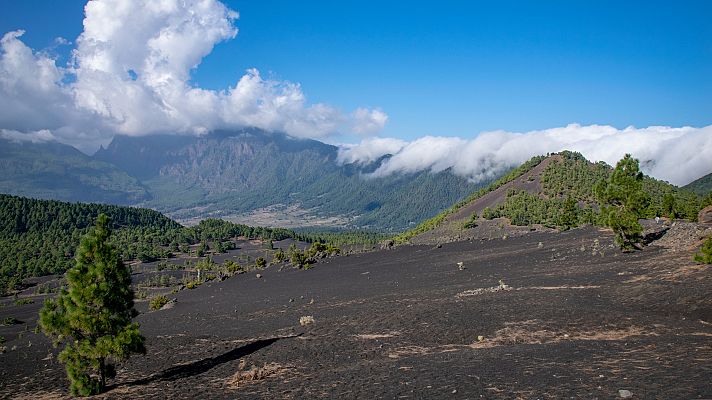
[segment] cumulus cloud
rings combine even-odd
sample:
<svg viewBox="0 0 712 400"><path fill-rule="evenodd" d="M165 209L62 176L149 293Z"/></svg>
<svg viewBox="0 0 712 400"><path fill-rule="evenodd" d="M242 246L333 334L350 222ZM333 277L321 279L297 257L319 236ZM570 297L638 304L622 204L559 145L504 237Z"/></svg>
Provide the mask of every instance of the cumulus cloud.
<svg viewBox="0 0 712 400"><path fill-rule="evenodd" d="M712 126L700 128L686 127L677 128L656 126L640 129L629 127L621 130L610 126L572 124L565 127L519 133L500 131L482 133L470 140L453 137L439 137L429 136L396 146L388 139L367 139L357 145L345 146L340 149L339 159L342 163L369 162L386 154L393 155L371 174L377 177L397 173L407 173L425 170L436 172L451 168L454 173L475 181L480 181L497 176L507 169L520 164L533 156L566 150L579 151L591 161L602 161L613 165L628 152L641 160L643 170L650 175L677 185L683 185L712 171Z"/></svg>
<svg viewBox="0 0 712 400"><path fill-rule="evenodd" d="M15 142L25 142L40 143L52 141L56 141L57 138L48 130L43 130L31 132L21 132L13 130L0 129L0 138L8 140Z"/></svg>
<svg viewBox="0 0 712 400"><path fill-rule="evenodd" d="M352 118L352 132L362 136L375 134L383 129L388 119L388 115L379 109L371 110L364 108L358 108L351 114Z"/></svg>
<svg viewBox="0 0 712 400"><path fill-rule="evenodd" d="M42 52L35 52L21 41L22 31L7 32L0 43L0 127L21 132L49 129L61 140L72 144L104 141L115 134L142 135L160 132L203 133L214 129L249 126L275 131L283 131L295 137L323 138L338 133L372 134L383 128L388 116L380 110L358 109L348 114L326 104L309 104L299 84L263 78L257 70L251 69L225 90L208 90L193 86L190 81L190 74L218 43L236 38L238 14L217 0L174 0L154 1L92 0L85 7L84 30L77 39L70 66L58 67L55 59ZM64 39L59 44L70 43Z"/></svg>

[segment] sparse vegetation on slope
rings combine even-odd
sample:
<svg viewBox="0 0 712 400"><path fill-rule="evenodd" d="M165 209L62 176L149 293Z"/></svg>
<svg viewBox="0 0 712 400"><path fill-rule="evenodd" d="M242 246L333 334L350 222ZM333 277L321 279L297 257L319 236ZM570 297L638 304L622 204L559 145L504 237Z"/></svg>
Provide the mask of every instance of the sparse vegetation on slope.
<svg viewBox="0 0 712 400"><path fill-rule="evenodd" d="M543 156L536 156L511 171L490 185L475 192L446 210L423 222L414 228L400 234L394 237L394 241L398 243L402 243L406 242L410 239L419 234L433 229L442 223L448 215L452 214L467 204L504 185L516 179L536 166L546 158Z"/></svg>
<svg viewBox="0 0 712 400"><path fill-rule="evenodd" d="M587 223L605 225L607 220L600 212L599 202L593 190L597 183L610 179L613 169L605 163L590 163L579 153L565 151L559 153L560 159L553 159L540 175L541 189L536 194L523 190L509 190L505 201L492 208L485 209L481 216L486 219L501 217L508 218L513 225L523 226L536 224L563 229L573 228ZM703 203L694 193L677 188L665 182L642 176L641 183L643 191L649 195L649 201L637 213L642 218L651 218L657 216L694 220L700 207Z"/></svg>
<svg viewBox="0 0 712 400"><path fill-rule="evenodd" d="M293 239L307 242L352 243L366 242L373 243L383 236L364 232L340 234L323 232L319 233L299 232L278 228L252 227L216 219L207 219L192 227L183 227L155 210L95 204L69 203L45 200L38 200L0 194L0 295L19 286L24 279L29 277L63 273L71 266L74 253L82 235L86 234L99 214L104 212L112 219L111 226L114 231L110 240L124 261L135 260L146 262L169 258L179 254L204 256L210 253L223 253L231 247L231 239L242 237L249 239L274 240ZM197 249L192 246L199 243Z"/></svg>

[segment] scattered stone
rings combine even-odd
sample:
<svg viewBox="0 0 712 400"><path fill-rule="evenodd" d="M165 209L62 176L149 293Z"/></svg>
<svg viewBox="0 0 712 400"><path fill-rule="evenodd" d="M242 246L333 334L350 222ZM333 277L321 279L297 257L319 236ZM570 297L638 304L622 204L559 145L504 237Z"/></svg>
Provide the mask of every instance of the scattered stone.
<svg viewBox="0 0 712 400"><path fill-rule="evenodd" d="M698 217L698 222L702 224L712 225L712 205L711 205L704 208L699 212Z"/></svg>
<svg viewBox="0 0 712 400"><path fill-rule="evenodd" d="M477 337L477 341L480 342L484 341L485 337L481 335L478 335Z"/></svg>
<svg viewBox="0 0 712 400"><path fill-rule="evenodd" d="M466 269L463 262L458 262L457 265L459 270L461 270L461 271Z"/></svg>
<svg viewBox="0 0 712 400"><path fill-rule="evenodd" d="M262 279L262 275L259 273L257 273L256 276L256 278L260 279L261 277Z"/></svg>
<svg viewBox="0 0 712 400"><path fill-rule="evenodd" d="M544 246L542 242L539 242L537 246L539 249L543 248Z"/></svg>
<svg viewBox="0 0 712 400"><path fill-rule="evenodd" d="M633 396L632 392L628 390L619 390L619 397L622 398L629 398Z"/></svg>
<svg viewBox="0 0 712 400"><path fill-rule="evenodd" d="M289 299L289 303L291 303L295 301L293 300L295 299L291 298Z"/></svg>

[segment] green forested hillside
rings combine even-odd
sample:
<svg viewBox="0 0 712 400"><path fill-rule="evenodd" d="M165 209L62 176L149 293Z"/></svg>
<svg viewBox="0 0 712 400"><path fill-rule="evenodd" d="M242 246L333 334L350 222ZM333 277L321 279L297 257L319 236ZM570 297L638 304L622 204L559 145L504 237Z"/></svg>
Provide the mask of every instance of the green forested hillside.
<svg viewBox="0 0 712 400"><path fill-rule="evenodd" d="M112 164L94 159L67 145L54 142L38 143L14 141L0 138L0 193L68 201L80 201L119 204L131 204L147 200L149 195L146 189L137 179L130 176Z"/></svg>
<svg viewBox="0 0 712 400"><path fill-rule="evenodd" d="M710 173L682 187L687 190L693 191L699 195L704 196L712 193L712 173Z"/></svg>
<svg viewBox="0 0 712 400"><path fill-rule="evenodd" d="M279 240L290 238L311 242L316 241L338 243L376 243L382 236L365 232L355 232L344 234L321 232L295 232L288 229L252 227L215 219L207 219L192 227L184 227L154 210L110 205L74 203L32 199L0 194L0 294L19 285L24 278L64 272L72 263L75 250L81 237L94 225L97 216L102 213L110 217L113 231L112 240L119 250L124 260L137 260L147 261L172 257L180 253L186 253L189 245L203 243L219 249L231 238L240 237Z"/></svg>
<svg viewBox="0 0 712 400"><path fill-rule="evenodd" d="M565 229L587 223L598 223L598 207L594 191L597 183L608 178L613 168L604 163L591 163L578 153L565 151L560 154L562 160L554 160L545 168L540 177L541 189L539 193L533 193L511 189L505 201L492 209L485 209L481 215L485 218L507 217L513 225L524 225L541 224ZM657 216L695 220L702 202L701 198L692 192L674 186L668 183L645 176L642 187L650 196L650 203L643 216L650 218Z"/></svg>

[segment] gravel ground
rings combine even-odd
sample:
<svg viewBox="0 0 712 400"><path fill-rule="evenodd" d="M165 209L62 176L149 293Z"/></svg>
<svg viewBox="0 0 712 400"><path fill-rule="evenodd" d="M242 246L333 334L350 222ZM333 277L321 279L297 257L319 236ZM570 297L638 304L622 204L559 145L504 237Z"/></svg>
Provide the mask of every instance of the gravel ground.
<svg viewBox="0 0 712 400"><path fill-rule="evenodd" d="M137 319L147 340L148 353L121 364L109 391L99 398L161 399L190 398L349 399L394 398L431 399L595 398L610 399L632 394L632 398L712 398L712 275L709 267L692 263L691 253L653 246L636 253L622 253L612 247L612 234L589 227L562 233L531 232L523 236L449 243L438 246L409 246L330 259L306 271L269 268L256 274L245 274L174 294L178 301L170 309L141 314ZM55 351L44 337L31 331L38 304L23 305L28 331L6 343L7 351L0 356L0 398L66 398L68 385ZM0 317L9 312L7 307L0 309Z"/></svg>

